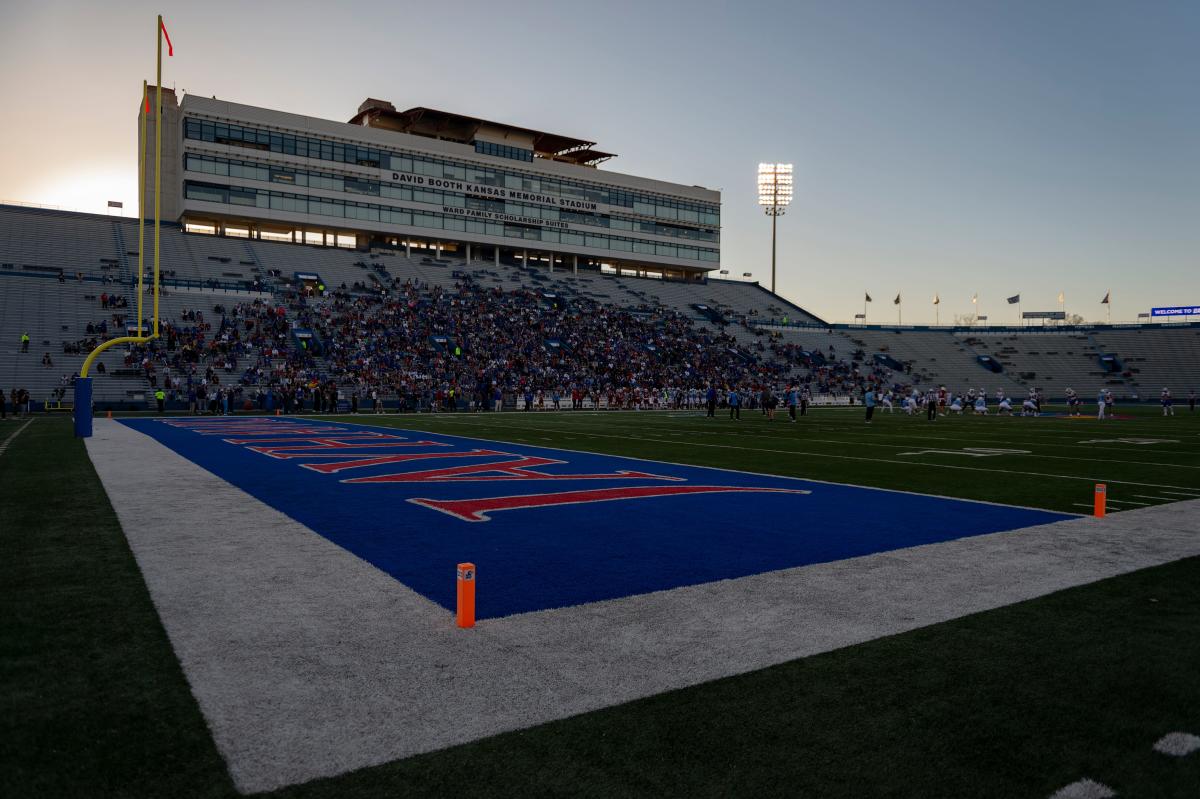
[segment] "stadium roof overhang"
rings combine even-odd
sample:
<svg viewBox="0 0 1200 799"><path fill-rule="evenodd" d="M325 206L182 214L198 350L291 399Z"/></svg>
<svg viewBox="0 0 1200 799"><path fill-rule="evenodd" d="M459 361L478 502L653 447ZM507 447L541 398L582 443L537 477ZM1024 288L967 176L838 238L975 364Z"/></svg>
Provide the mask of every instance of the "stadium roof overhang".
<svg viewBox="0 0 1200 799"><path fill-rule="evenodd" d="M594 150L595 142L567 136L424 107L416 107L398 112L391 103L369 99L359 106L359 111L348 122L352 124L465 143L473 143L481 129L513 135L516 139L528 141L537 157L577 164L592 166L612 158L615 154Z"/></svg>

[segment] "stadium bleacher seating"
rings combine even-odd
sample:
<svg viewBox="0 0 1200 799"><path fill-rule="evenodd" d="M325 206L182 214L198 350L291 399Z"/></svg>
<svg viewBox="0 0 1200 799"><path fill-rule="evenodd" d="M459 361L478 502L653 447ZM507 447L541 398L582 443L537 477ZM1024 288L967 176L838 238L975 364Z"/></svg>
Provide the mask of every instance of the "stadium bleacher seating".
<svg viewBox="0 0 1200 799"><path fill-rule="evenodd" d="M751 358L792 360L792 368L773 373L783 381L808 374L794 359L795 352L814 352L869 368L877 354L905 365L903 370L886 370L889 384L945 385L956 390L975 387L1012 392L1035 387L1056 398L1069 386L1087 398L1106 388L1122 399L1154 399L1164 385L1181 397L1200 383L1200 326L1124 326L1023 330L1008 328L899 328L832 325L755 284L734 281L678 282L633 278L587 270L576 273L560 262L552 272L544 262L464 258L461 252L343 249L184 233L177 225L163 224L161 243L163 279L162 319L175 321L185 308L204 310L262 299L273 304L295 304L300 292L293 275L312 272L332 291L344 288L362 296L409 281L427 291L454 291L465 277L481 289L534 292L552 302L587 304L685 316L697 336L728 337L735 350ZM79 369L87 352L63 353L63 343L87 340L87 324L111 318L96 299L103 293L125 296L130 306L122 312L133 322L138 226L133 219L0 205L0 388L26 387L37 404L53 397ZM125 367L126 350L117 346L100 357L107 371L94 387L97 404L141 405L153 391L145 376ZM32 341L28 353L20 353L20 336L27 331ZM999 371L989 371L980 362L991 358ZM147 264L153 242L147 225ZM49 354L54 366L42 365L43 354Z"/></svg>

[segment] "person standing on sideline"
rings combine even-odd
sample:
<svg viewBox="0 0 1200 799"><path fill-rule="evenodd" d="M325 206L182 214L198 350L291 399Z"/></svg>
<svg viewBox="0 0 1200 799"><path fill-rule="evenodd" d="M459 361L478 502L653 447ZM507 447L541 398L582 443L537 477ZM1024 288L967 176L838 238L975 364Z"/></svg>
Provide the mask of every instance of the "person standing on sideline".
<svg viewBox="0 0 1200 799"><path fill-rule="evenodd" d="M1173 416L1173 406L1171 393L1168 388L1164 387L1161 393L1161 397L1160 401L1163 409L1163 416Z"/></svg>
<svg viewBox="0 0 1200 799"><path fill-rule="evenodd" d="M926 393L927 421L936 421L938 412L938 404L940 400L940 393L932 389Z"/></svg>
<svg viewBox="0 0 1200 799"><path fill-rule="evenodd" d="M1196 407L1196 394L1195 390L1190 390L1188 396L1189 412L1194 414Z"/></svg>
<svg viewBox="0 0 1200 799"><path fill-rule="evenodd" d="M794 383L788 386L786 394L786 400L790 422L795 424L796 420L798 399L798 391Z"/></svg>
<svg viewBox="0 0 1200 799"><path fill-rule="evenodd" d="M494 388L493 393L493 400L494 412L498 413L502 412L503 393L501 388L498 383Z"/></svg>
<svg viewBox="0 0 1200 799"><path fill-rule="evenodd" d="M2 388L0 388L0 420L7 420L7 404L5 395Z"/></svg>
<svg viewBox="0 0 1200 799"><path fill-rule="evenodd" d="M1098 391L1097 402L1097 420L1102 420L1105 418L1106 404L1106 393L1104 389Z"/></svg>
<svg viewBox="0 0 1200 799"><path fill-rule="evenodd" d="M732 388L729 392L728 400L731 419L740 420L740 409L741 401L739 393L736 388Z"/></svg>
<svg viewBox="0 0 1200 799"><path fill-rule="evenodd" d="M864 395L865 415L865 423L870 425L876 404L876 393L874 388L868 387Z"/></svg>
<svg viewBox="0 0 1200 799"><path fill-rule="evenodd" d="M717 404L717 393L715 387L711 383L706 390L706 407L707 411L706 418L715 418L715 411Z"/></svg>
<svg viewBox="0 0 1200 799"><path fill-rule="evenodd" d="M27 332L23 332L21 338L21 352L28 352L29 346L30 338Z"/></svg>
<svg viewBox="0 0 1200 799"><path fill-rule="evenodd" d="M165 411L165 393L161 387L155 391L155 396L157 407L157 411L159 415L163 415Z"/></svg>

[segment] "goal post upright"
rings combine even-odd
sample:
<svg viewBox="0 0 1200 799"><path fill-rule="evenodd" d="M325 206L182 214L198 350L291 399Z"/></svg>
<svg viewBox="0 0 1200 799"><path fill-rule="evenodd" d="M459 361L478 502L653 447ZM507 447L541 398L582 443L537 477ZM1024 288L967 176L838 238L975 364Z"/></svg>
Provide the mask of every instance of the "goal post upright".
<svg viewBox="0 0 1200 799"><path fill-rule="evenodd" d="M101 343L86 357L75 382L73 412L75 437L86 438L92 436L92 379L89 375L92 364L102 352L119 344L144 343L159 337L161 179L162 44L165 27L160 14L156 21L156 66L154 200L154 245L152 297L152 325L148 331L143 327L144 285L145 200L147 120L149 112L149 98L147 82L143 80L142 116L139 126L138 172L139 176L139 210L137 308L136 335L116 337Z"/></svg>

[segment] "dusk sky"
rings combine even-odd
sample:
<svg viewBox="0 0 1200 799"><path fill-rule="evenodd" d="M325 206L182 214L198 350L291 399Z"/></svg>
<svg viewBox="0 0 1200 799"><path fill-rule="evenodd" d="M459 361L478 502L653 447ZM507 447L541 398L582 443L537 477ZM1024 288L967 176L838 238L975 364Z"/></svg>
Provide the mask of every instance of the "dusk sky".
<svg viewBox="0 0 1200 799"><path fill-rule="evenodd" d="M894 296L902 292L904 323L933 323L936 291L943 324L972 311L971 295L980 293L979 311L998 324L1017 318L1004 297L1021 293L1023 310L1058 310L1057 294L1065 291L1067 311L1103 322L1102 296L1112 289L1114 322L1159 305L1200 303L1200 2L1013 1L641 2L306 2L109 3L6 0L0 38L0 198L102 213L109 198L136 208L136 117L141 79L154 79L154 14L164 14L176 52L165 64L164 84L184 91L345 122L368 95L402 107L427 106L595 140L600 149L621 154L602 168L722 190L722 268L769 282L770 225L755 201L755 171L759 161L791 161L796 167L796 199L779 227L780 293L830 321L849 321L872 293L868 322L895 323Z"/></svg>

